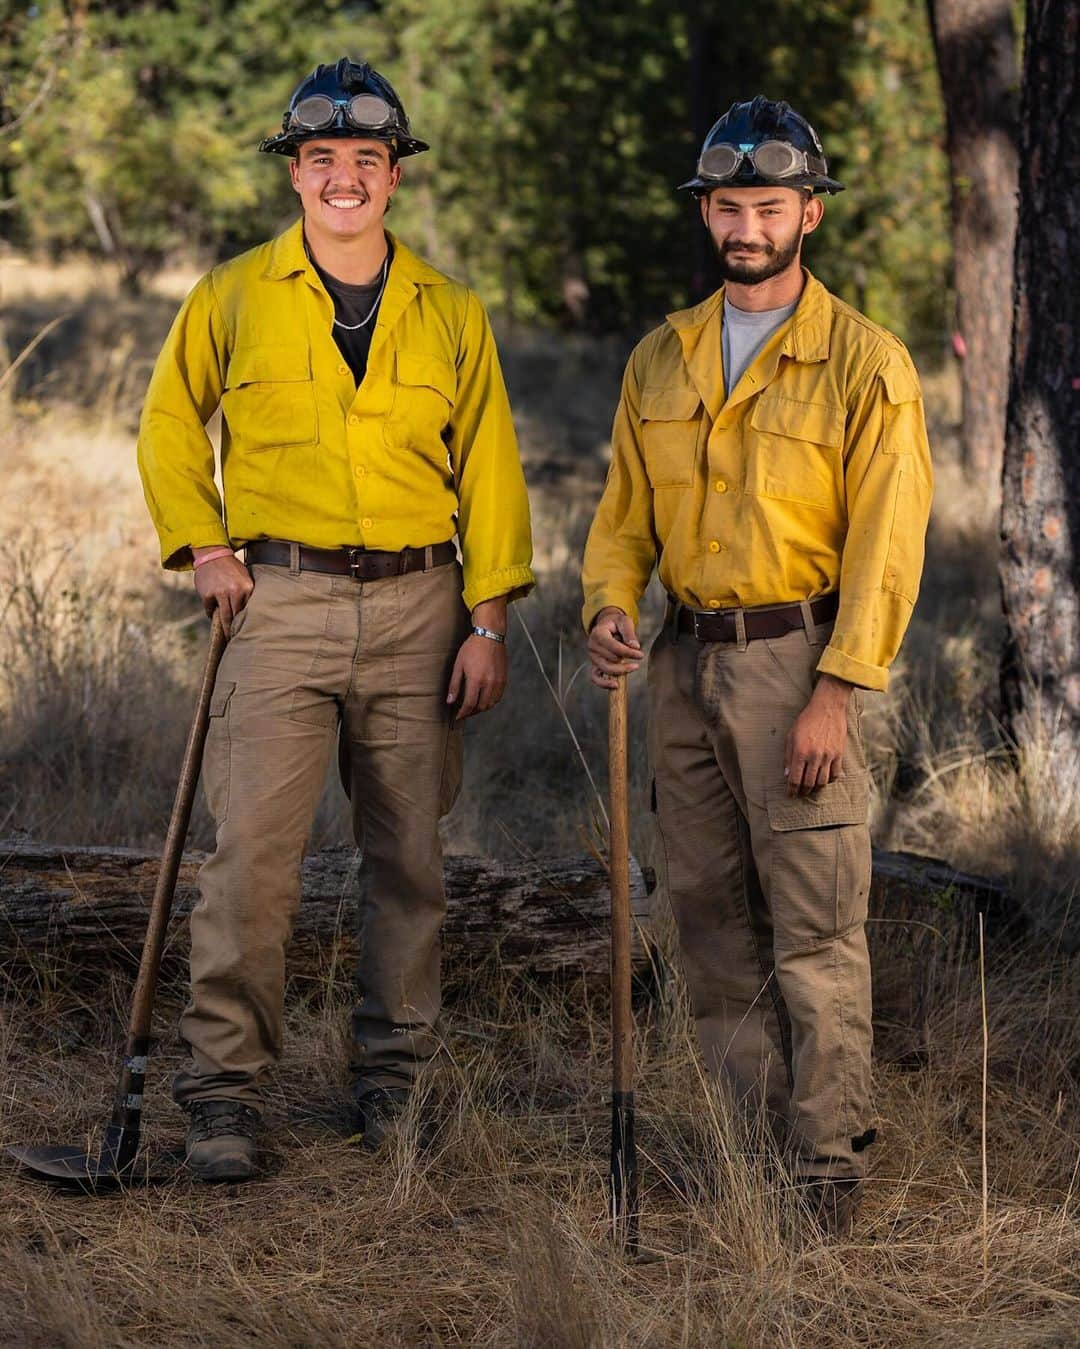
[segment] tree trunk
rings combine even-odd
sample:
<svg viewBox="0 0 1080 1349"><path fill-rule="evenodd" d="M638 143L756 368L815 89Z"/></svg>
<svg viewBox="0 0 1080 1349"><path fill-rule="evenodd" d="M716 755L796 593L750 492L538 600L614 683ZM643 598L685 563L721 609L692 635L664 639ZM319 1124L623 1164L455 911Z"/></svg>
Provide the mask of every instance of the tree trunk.
<svg viewBox="0 0 1080 1349"><path fill-rule="evenodd" d="M1001 581L1008 636L1002 664L1002 694L1007 724L1020 744L1053 744L1067 766L1080 759L1080 304L1080 56L1080 8L1054 0L1028 0L1021 119L1021 157L1015 305L1003 487Z"/></svg>
<svg viewBox="0 0 1080 1349"><path fill-rule="evenodd" d="M1012 303L1012 275L1016 220L1018 68L1010 0L928 0L945 112L950 177L954 282L962 389L962 453L968 472L984 484L989 499L998 491L1004 442Z"/></svg>
<svg viewBox="0 0 1080 1349"><path fill-rule="evenodd" d="M131 964L141 949L158 866L157 855L129 849L54 846L16 842L0 843L0 957L6 969L43 962L87 971L111 959ZM583 970L592 975L607 974L611 900L604 867L594 857L548 858L509 863L471 857L447 857L445 865L448 911L443 942L448 958L475 961L496 956L504 970L546 972ZM310 855L303 864L303 897L294 934L294 960L316 964L325 948L353 952L357 928L358 855L350 848L336 848ZM187 951L187 917L195 897L195 874L202 855L186 853L178 881L167 948L170 959ZM634 960L639 973L648 967L648 956L641 934L647 929L653 876L631 860L631 904L635 919Z"/></svg>

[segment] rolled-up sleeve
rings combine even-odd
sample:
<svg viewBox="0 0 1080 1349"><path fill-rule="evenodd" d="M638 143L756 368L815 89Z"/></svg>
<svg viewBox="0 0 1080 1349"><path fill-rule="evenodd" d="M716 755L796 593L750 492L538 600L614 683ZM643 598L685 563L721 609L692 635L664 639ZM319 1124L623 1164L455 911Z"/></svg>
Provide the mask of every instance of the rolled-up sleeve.
<svg viewBox="0 0 1080 1349"><path fill-rule="evenodd" d="M459 505L458 530L463 560L464 602L468 608L505 594L512 600L527 594L533 585L531 529L528 497L508 400L493 335L486 314L476 298L469 293L457 356L457 392L451 420L449 447Z"/></svg>
<svg viewBox="0 0 1080 1349"><path fill-rule="evenodd" d="M933 482L930 452L918 376L906 357L896 352L884 368L868 378L853 401L845 447L845 484L848 524L841 565L840 604L832 635L817 668L869 690L885 690L890 666L899 649L919 591Z"/></svg>
<svg viewBox="0 0 1080 1349"><path fill-rule="evenodd" d="M180 570L191 568L191 548L230 544L222 516L222 503L214 480L214 450L205 428L221 400L229 349L226 328L214 294L212 275L207 275L197 284L178 313L156 363L142 410L137 450L140 475L147 504L160 544L162 563L166 568Z"/></svg>
<svg viewBox="0 0 1080 1349"><path fill-rule="evenodd" d="M582 572L584 599L582 618L587 632L598 614L606 607L622 608L637 624L639 602L649 582L658 553L654 529L652 488L646 472L640 422L640 383L636 366L640 353L640 347L627 363L612 432L612 456L604 490L587 539Z"/></svg>

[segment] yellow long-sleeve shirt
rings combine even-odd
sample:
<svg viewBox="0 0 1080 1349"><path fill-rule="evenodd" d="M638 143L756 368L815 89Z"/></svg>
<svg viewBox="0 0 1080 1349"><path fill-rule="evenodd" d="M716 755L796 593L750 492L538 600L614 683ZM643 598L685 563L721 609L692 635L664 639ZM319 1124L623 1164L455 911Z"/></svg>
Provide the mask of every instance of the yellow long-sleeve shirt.
<svg viewBox="0 0 1080 1349"><path fill-rule="evenodd" d="M507 398L490 325L477 297L416 257L397 239L360 388L332 338L333 304L306 254L299 221L277 238L213 269L194 287L174 323L154 369L143 410L138 445L140 474L166 568L190 567L192 548L217 544L237 546L259 538L285 539L316 547L358 546L393 551L460 538L467 607L505 593L521 594L533 584L528 500ZM215 487L213 448L204 427L219 406L222 413L221 464L224 502Z"/></svg>
<svg viewBox="0 0 1080 1349"><path fill-rule="evenodd" d="M869 689L884 689L918 593L932 488L932 472L918 376L902 343L833 296L808 273L794 317L772 337L725 399L721 349L722 289L692 309L674 313L636 347L627 366L613 430L611 469L586 547L583 571L585 628L605 606L617 606L634 618L658 556L660 581L682 603L701 610L794 602L839 589L839 613L818 669Z"/></svg>

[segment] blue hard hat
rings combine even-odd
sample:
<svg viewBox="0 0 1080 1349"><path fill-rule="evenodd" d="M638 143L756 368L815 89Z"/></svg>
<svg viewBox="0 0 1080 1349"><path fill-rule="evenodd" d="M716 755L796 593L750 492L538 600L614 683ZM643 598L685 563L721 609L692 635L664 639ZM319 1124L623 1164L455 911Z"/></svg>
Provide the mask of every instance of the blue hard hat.
<svg viewBox="0 0 1080 1349"><path fill-rule="evenodd" d="M820 140L811 124L784 101L774 101L759 95L750 101L734 103L711 128L701 148L696 176L679 186L701 196L722 185L734 187L776 186L810 189L815 192L835 193L844 190L842 184L828 176L827 164Z"/></svg>
<svg viewBox="0 0 1080 1349"><path fill-rule="evenodd" d="M366 62L357 63L344 56L334 65L319 65L295 90L283 118L281 133L261 141L259 148L263 152L295 155L300 144L314 138L367 138L381 140L393 146L398 158L427 151L428 144L412 136L404 107L390 83Z"/></svg>

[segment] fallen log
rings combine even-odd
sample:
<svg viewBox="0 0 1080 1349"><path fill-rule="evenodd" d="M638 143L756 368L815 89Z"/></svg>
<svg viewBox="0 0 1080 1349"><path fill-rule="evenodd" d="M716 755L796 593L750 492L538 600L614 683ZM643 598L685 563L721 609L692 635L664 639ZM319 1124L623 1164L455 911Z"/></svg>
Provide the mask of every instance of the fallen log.
<svg viewBox="0 0 1080 1349"><path fill-rule="evenodd" d="M157 854L129 849L48 845L0 840L0 963L8 970L47 963L90 970L104 962L137 962L158 867ZM599 860L589 857L551 857L509 862L466 856L450 856L445 863L448 911L443 944L448 959L480 960L496 956L504 970L545 973L582 970L587 974L607 974L610 901L606 872ZM302 867L303 898L294 935L293 960L311 962L334 948L347 956L356 946L359 853L339 847L309 855ZM180 872L166 950L166 960L182 956L187 950L187 916L196 897L195 874L204 855L187 852ZM654 876L631 860L631 906L635 918L634 963L639 973L649 966L645 940Z"/></svg>
<svg viewBox="0 0 1080 1349"><path fill-rule="evenodd" d="M0 963L7 971L44 965L90 970L104 962L135 963L139 955L158 866L157 854L137 850L52 845L0 840ZM464 856L446 858L448 912L443 941L448 960L477 961L497 955L504 970L541 972L574 971L607 976L610 895L601 861L591 857L547 857L511 862ZM1021 909L1001 882L958 872L948 864L929 857L875 850L871 905L871 948L888 947L888 967L875 960L879 993L893 1006L917 996L918 968L928 956L936 959L947 927L950 949L971 939L978 911L985 913L988 933L998 937L1016 935L1026 925ZM314 963L334 949L347 957L356 947L359 855L347 847L313 853L302 865L303 895L294 938L294 961ZM195 898L195 873L204 855L188 852L181 867L165 957L175 961L187 953L187 914ZM631 860L631 903L635 920L634 966L639 975L649 969L650 897L656 878ZM901 960L893 936L904 935L907 958Z"/></svg>

